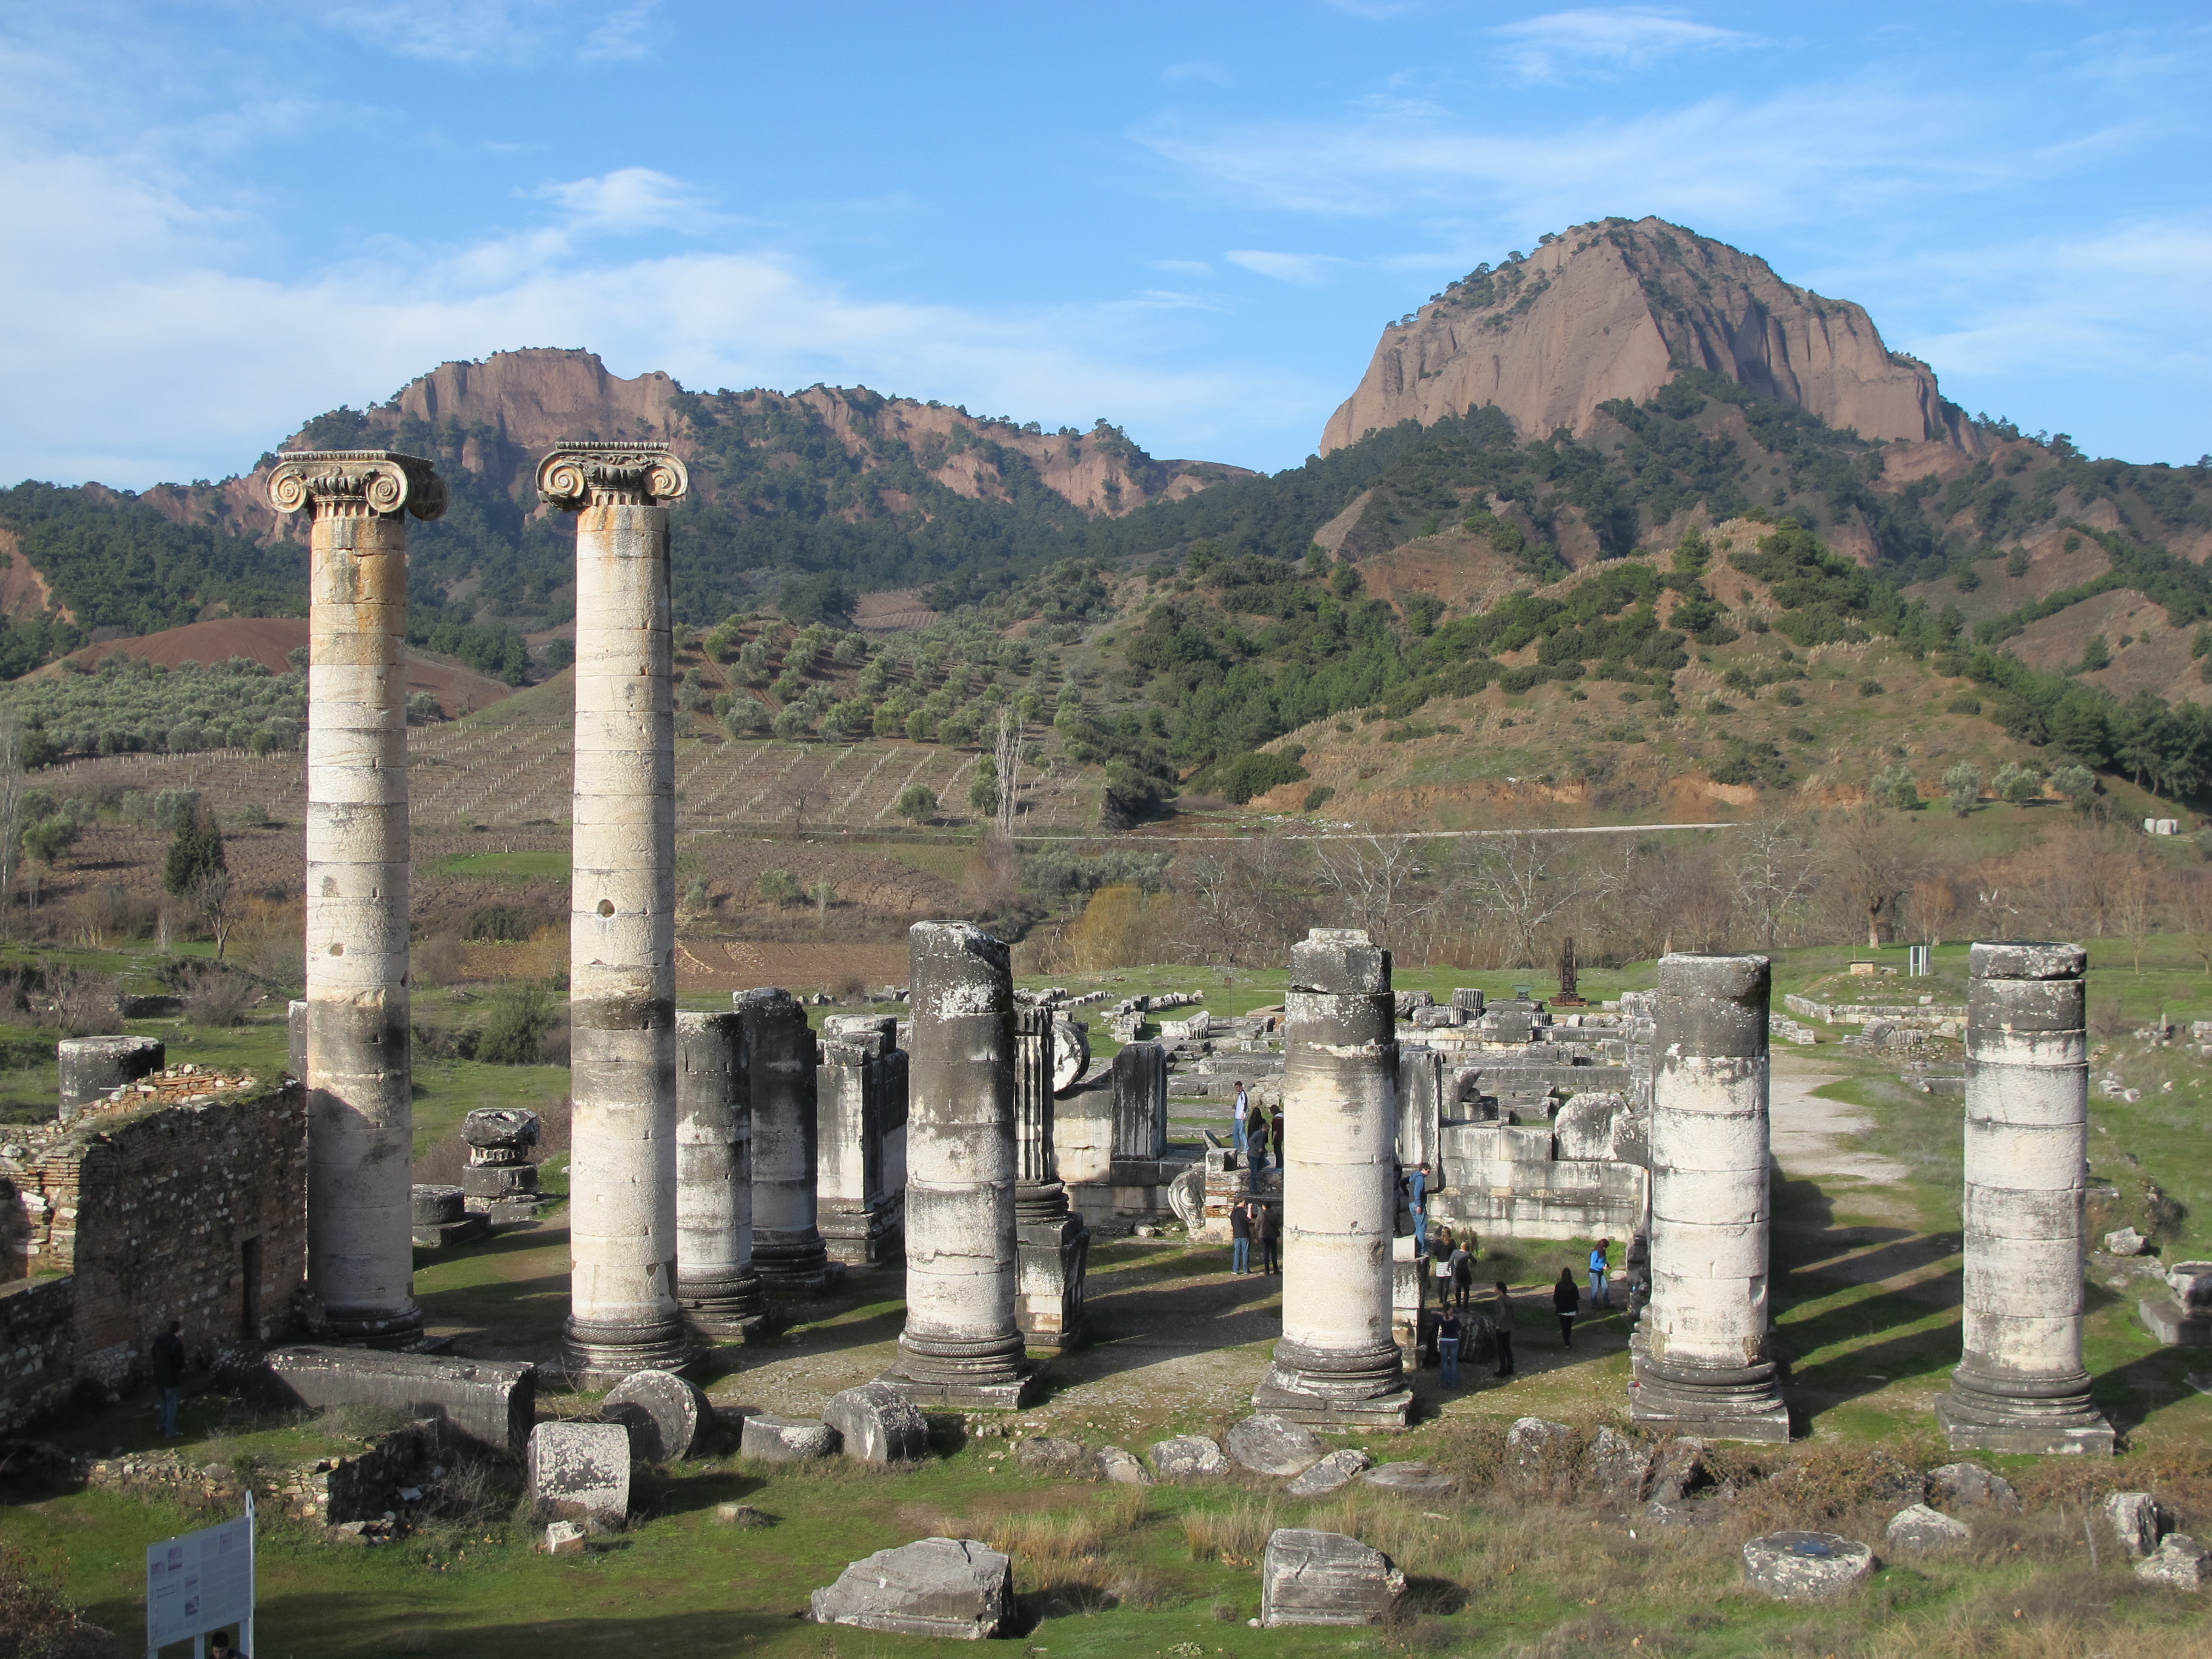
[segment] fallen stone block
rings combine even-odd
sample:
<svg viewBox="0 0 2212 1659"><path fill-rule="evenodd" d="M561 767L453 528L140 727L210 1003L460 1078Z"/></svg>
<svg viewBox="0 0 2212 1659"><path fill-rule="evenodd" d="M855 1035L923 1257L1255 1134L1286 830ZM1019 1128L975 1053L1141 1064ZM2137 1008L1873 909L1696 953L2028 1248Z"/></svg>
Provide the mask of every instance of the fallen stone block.
<svg viewBox="0 0 2212 1659"><path fill-rule="evenodd" d="M1902 1553L1930 1554L1961 1547L1971 1541L1972 1529L1966 1523L1917 1502L1896 1513L1887 1525L1884 1536L1889 1547Z"/></svg>
<svg viewBox="0 0 2212 1659"><path fill-rule="evenodd" d="M746 1417L741 1432L740 1455L746 1460L766 1462L796 1462L831 1456L839 1448L838 1432L817 1419L796 1419L757 1413Z"/></svg>
<svg viewBox="0 0 2212 1659"><path fill-rule="evenodd" d="M1161 1479L1177 1480L1219 1476L1229 1473L1231 1464L1219 1446L1209 1437L1200 1436L1176 1436L1153 1444L1148 1452L1154 1471Z"/></svg>
<svg viewBox="0 0 2212 1659"><path fill-rule="evenodd" d="M999 1634L1012 1604L1012 1559L978 1540L935 1537L880 1552L849 1565L832 1585L812 1592L810 1615L817 1623L847 1625L884 1632L963 1639L982 1639Z"/></svg>
<svg viewBox="0 0 2212 1659"><path fill-rule="evenodd" d="M1517 1419L1508 1428L1507 1456L1515 1482L1523 1487L1556 1484L1572 1473L1575 1432L1569 1425L1530 1416Z"/></svg>
<svg viewBox="0 0 2212 1659"><path fill-rule="evenodd" d="M1233 1425L1226 1437L1226 1452L1237 1464L1255 1473L1273 1476L1297 1476L1320 1462L1329 1449L1308 1427L1272 1413L1255 1413Z"/></svg>
<svg viewBox="0 0 2212 1659"><path fill-rule="evenodd" d="M525 1462L526 1496L543 1510L566 1520L594 1518L619 1524L628 1516L632 1455L629 1431L619 1424L550 1420L535 1426L529 1436Z"/></svg>
<svg viewBox="0 0 2212 1659"><path fill-rule="evenodd" d="M2104 1235L2103 1249L2108 1253L2118 1256L2130 1257L2143 1255L2150 1241L2130 1225Z"/></svg>
<svg viewBox="0 0 2212 1659"><path fill-rule="evenodd" d="M2003 1508L2017 1508L2017 1496L2010 1483L1984 1467L1972 1462L1958 1462L1942 1466L1929 1472L1929 1481L1932 1492L1953 1506L1989 1505Z"/></svg>
<svg viewBox="0 0 2212 1659"><path fill-rule="evenodd" d="M2135 1574L2146 1582L2178 1590L2194 1591L2203 1589L2208 1577L2207 1551L2188 1534L2173 1533L2162 1540L2156 1549L2136 1565Z"/></svg>
<svg viewBox="0 0 2212 1659"><path fill-rule="evenodd" d="M1743 1547L1744 1574L1750 1585L1776 1600L1822 1601L1841 1599L1854 1591L1870 1577L1875 1565L1872 1550L1865 1545L1832 1534L1786 1530L1754 1538Z"/></svg>
<svg viewBox="0 0 2212 1659"><path fill-rule="evenodd" d="M586 1547L586 1532L581 1524L571 1522L553 1522L547 1526L544 1537L544 1547L547 1553L553 1555L580 1555L585 1553Z"/></svg>
<svg viewBox="0 0 2212 1659"><path fill-rule="evenodd" d="M1644 1499L1654 1457L1653 1446L1607 1425L1600 1429L1591 1450L1592 1474L1599 1492L1608 1503L1635 1504Z"/></svg>
<svg viewBox="0 0 2212 1659"><path fill-rule="evenodd" d="M823 1410L823 1422L839 1435L845 1456L878 1466L920 1462L929 1455L927 1422L920 1409L897 1389L876 1382L842 1391L831 1398Z"/></svg>
<svg viewBox="0 0 2212 1659"><path fill-rule="evenodd" d="M1152 1476L1139 1459L1124 1449L1109 1445L1100 1449L1098 1459L1104 1479L1110 1483L1143 1486L1152 1484Z"/></svg>
<svg viewBox="0 0 2212 1659"><path fill-rule="evenodd" d="M726 1502L716 1504L715 1517L718 1523L744 1528L757 1528L773 1525L773 1518L751 1505L733 1502Z"/></svg>
<svg viewBox="0 0 2212 1659"><path fill-rule="evenodd" d="M1015 1448L1015 1462L1023 1473L1038 1479L1095 1480L1103 1473L1100 1456L1076 1440L1035 1435L1018 1441Z"/></svg>
<svg viewBox="0 0 2212 1659"><path fill-rule="evenodd" d="M1406 1590L1406 1577L1382 1553L1344 1534L1308 1528L1278 1528L1269 1538L1263 1559L1261 1624L1266 1627L1305 1625L1361 1626L1383 1623Z"/></svg>
<svg viewBox="0 0 2212 1659"><path fill-rule="evenodd" d="M1373 1464L1372 1456L1363 1449L1354 1448L1331 1451L1311 1467L1291 1480L1285 1489L1289 1495L1298 1497L1324 1496L1337 1491L1370 1469Z"/></svg>
<svg viewBox="0 0 2212 1659"><path fill-rule="evenodd" d="M1384 1463L1364 1472L1363 1483L1389 1491L1412 1495L1437 1496L1450 1492L1455 1486L1451 1478L1425 1462L1407 1461Z"/></svg>
<svg viewBox="0 0 2212 1659"><path fill-rule="evenodd" d="M1652 1501L1670 1505L1678 1504L1706 1481L1703 1456L1707 1448L1705 1441L1692 1437L1678 1437L1668 1440L1660 1448L1654 1461L1648 1495Z"/></svg>
<svg viewBox="0 0 2212 1659"><path fill-rule="evenodd" d="M2107 1495L2103 1508L2107 1522L2130 1557L2140 1560L2155 1552L2160 1540L2159 1509L2152 1494L2143 1492L2117 1492Z"/></svg>
<svg viewBox="0 0 2212 1659"><path fill-rule="evenodd" d="M535 1370L526 1363L478 1360L363 1349L300 1346L273 1349L264 1357L252 1382L252 1393L266 1405L318 1410L353 1403L386 1407L412 1419L436 1419L450 1436L504 1455L520 1455L535 1420Z"/></svg>
<svg viewBox="0 0 2212 1659"><path fill-rule="evenodd" d="M688 1379L665 1370L647 1370L628 1376L605 1395L602 1407L602 1419L623 1425L629 1434L633 1455L652 1463L694 1458L705 1452L714 1419L714 1408L702 1390Z"/></svg>

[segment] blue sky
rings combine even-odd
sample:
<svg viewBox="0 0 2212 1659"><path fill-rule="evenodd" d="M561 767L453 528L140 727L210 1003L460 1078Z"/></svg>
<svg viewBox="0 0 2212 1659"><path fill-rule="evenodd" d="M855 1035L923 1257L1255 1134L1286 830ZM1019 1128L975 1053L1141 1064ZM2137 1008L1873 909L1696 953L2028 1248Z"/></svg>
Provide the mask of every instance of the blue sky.
<svg viewBox="0 0 2212 1659"><path fill-rule="evenodd" d="M1765 257L1786 279L1865 304L1891 343L1929 360L1953 399L2130 459L2187 461L2212 447L2212 14L2201 4L1952 3L1576 8L1378 0L1093 6L679 3L678 0L441 0L0 3L0 476L143 485L237 471L317 410L382 398L436 362L526 345L590 346L622 374L662 368L693 387L855 384L1054 425L1113 419L1152 452L1273 468L1299 462L1364 368L1381 326L1470 268L1574 222L1655 212Z"/></svg>

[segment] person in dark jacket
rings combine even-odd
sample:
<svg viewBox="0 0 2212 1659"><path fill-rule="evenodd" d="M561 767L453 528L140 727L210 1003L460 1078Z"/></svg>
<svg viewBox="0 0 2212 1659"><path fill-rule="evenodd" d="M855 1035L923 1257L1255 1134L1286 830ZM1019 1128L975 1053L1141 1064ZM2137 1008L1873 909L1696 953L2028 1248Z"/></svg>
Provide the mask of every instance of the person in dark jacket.
<svg viewBox="0 0 2212 1659"><path fill-rule="evenodd" d="M1498 1366L1494 1374L1498 1378L1510 1379L1516 1376L1513 1346L1515 1320L1513 1306L1508 1286L1501 1280L1494 1283L1494 1298L1492 1314Z"/></svg>
<svg viewBox="0 0 2212 1659"><path fill-rule="evenodd" d="M1273 1276L1280 1272L1279 1248L1280 1220L1277 1207L1273 1203L1255 1200L1254 1228L1262 1261L1261 1273Z"/></svg>
<svg viewBox="0 0 2212 1659"><path fill-rule="evenodd" d="M1458 1362L1464 1328L1455 1310L1445 1307L1437 1331L1437 1346L1440 1387L1457 1389L1461 1383Z"/></svg>
<svg viewBox="0 0 2212 1659"><path fill-rule="evenodd" d="M1552 1298L1559 1322L1564 1346L1571 1347L1572 1329L1581 1304L1581 1292L1571 1267L1564 1268L1552 1292Z"/></svg>
<svg viewBox="0 0 2212 1659"><path fill-rule="evenodd" d="M1253 1113L1247 1121L1247 1149L1249 1168L1255 1176L1263 1173L1267 1169L1269 1141L1268 1120L1264 1113Z"/></svg>
<svg viewBox="0 0 2212 1659"><path fill-rule="evenodd" d="M176 1424L185 1366L185 1355L180 1335L182 1322L173 1319L151 1345L149 1360L159 1404L159 1431L162 1439L172 1440L181 1438Z"/></svg>
<svg viewBox="0 0 2212 1659"><path fill-rule="evenodd" d="M1232 1243L1232 1274L1243 1275L1249 1271L1254 1213L1254 1206L1249 1197L1238 1200L1231 1209L1230 1218Z"/></svg>

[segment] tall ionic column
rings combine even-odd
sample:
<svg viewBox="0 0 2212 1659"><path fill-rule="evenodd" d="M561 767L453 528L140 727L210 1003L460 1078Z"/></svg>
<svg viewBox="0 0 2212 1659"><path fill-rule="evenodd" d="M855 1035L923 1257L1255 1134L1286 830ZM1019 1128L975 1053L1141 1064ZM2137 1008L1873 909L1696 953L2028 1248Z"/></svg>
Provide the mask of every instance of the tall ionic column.
<svg viewBox="0 0 2212 1659"><path fill-rule="evenodd" d="M1292 948L1286 1005L1284 1107L1288 1129L1283 1170L1283 1338L1254 1398L1257 1408L1308 1423L1340 1427L1403 1428L1413 1401L1393 1332L1393 1239L1396 1206L1397 1054L1390 957L1359 930L1316 929Z"/></svg>
<svg viewBox="0 0 2212 1659"><path fill-rule="evenodd" d="M1025 1405L1040 1374L1028 1360L1017 1319L1013 1007L1008 947L975 926L957 922L923 922L910 929L911 1043L906 1223L907 1314L896 1360L880 1379L923 1406L1016 1408Z"/></svg>
<svg viewBox="0 0 2212 1659"><path fill-rule="evenodd" d="M1975 943L1971 951L1965 1101L1963 1357L1936 1413L1954 1449L2111 1455L2114 1431L2094 1407L2082 1354L2087 1060L2085 1025L2085 951L2070 943Z"/></svg>
<svg viewBox="0 0 2212 1659"><path fill-rule="evenodd" d="M819 1126L817 1113L817 1042L803 1006L783 988L764 988L735 994L735 1007L746 1025L751 1088L754 1169L754 1265L771 1297L801 1297L820 1293L830 1278L827 1249L817 1227Z"/></svg>
<svg viewBox="0 0 2212 1659"><path fill-rule="evenodd" d="M571 950L571 1311L564 1337L568 1377L578 1387L604 1387L640 1370L679 1368L690 1358L677 1299L676 1036L674 997L673 737L668 507L689 486L686 471L665 444L562 442L539 465L537 487L549 502L578 514Z"/></svg>
<svg viewBox="0 0 2212 1659"><path fill-rule="evenodd" d="M765 1292L752 1262L752 1168L750 1085L744 1024L736 1013L680 1012L677 1016L677 1300L688 1326L701 1334L718 1341L742 1341L758 1337L769 1323Z"/></svg>
<svg viewBox="0 0 2212 1659"><path fill-rule="evenodd" d="M1690 1435L1779 1443L1789 1440L1789 1419L1769 1349L1769 961L1762 957L1670 953L1660 963L1650 1139L1652 1294L1632 1341L1632 1415L1636 1421Z"/></svg>
<svg viewBox="0 0 2212 1659"><path fill-rule="evenodd" d="M1030 1346L1057 1352L1079 1341L1085 1325L1084 1298L1090 1235L1083 1221L1073 1212L1066 1188L1058 1176L1054 1151L1054 1082L1059 1068L1055 1043L1060 1021L1050 1004L1024 1000L1015 1003L1015 1107L1017 1147L1018 1322Z"/></svg>
<svg viewBox="0 0 2212 1659"><path fill-rule="evenodd" d="M337 1341L397 1348L420 1341L422 1319L412 1297L410 994L409 981L409 840L405 700L406 514L434 520L445 507L445 486L425 459L380 451L301 452L282 457L270 480L270 501L280 514L310 509L310 646L306 827L306 1006L303 1063L308 1103L307 1284Z"/></svg>

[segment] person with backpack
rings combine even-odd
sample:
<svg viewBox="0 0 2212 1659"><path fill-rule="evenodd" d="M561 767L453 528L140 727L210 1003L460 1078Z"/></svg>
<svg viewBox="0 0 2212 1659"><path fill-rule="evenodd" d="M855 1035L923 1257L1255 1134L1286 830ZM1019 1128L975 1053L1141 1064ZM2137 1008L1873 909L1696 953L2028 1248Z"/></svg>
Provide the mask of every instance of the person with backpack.
<svg viewBox="0 0 2212 1659"><path fill-rule="evenodd" d="M1553 1287L1552 1300L1560 1324L1563 1346L1571 1347L1572 1329L1580 1308L1581 1293L1571 1267L1563 1267L1559 1279Z"/></svg>
<svg viewBox="0 0 2212 1659"><path fill-rule="evenodd" d="M1492 1316L1498 1364L1494 1375L1497 1378L1510 1379L1516 1376L1513 1341L1515 1322L1512 1300L1507 1285L1504 1281L1495 1281Z"/></svg>

